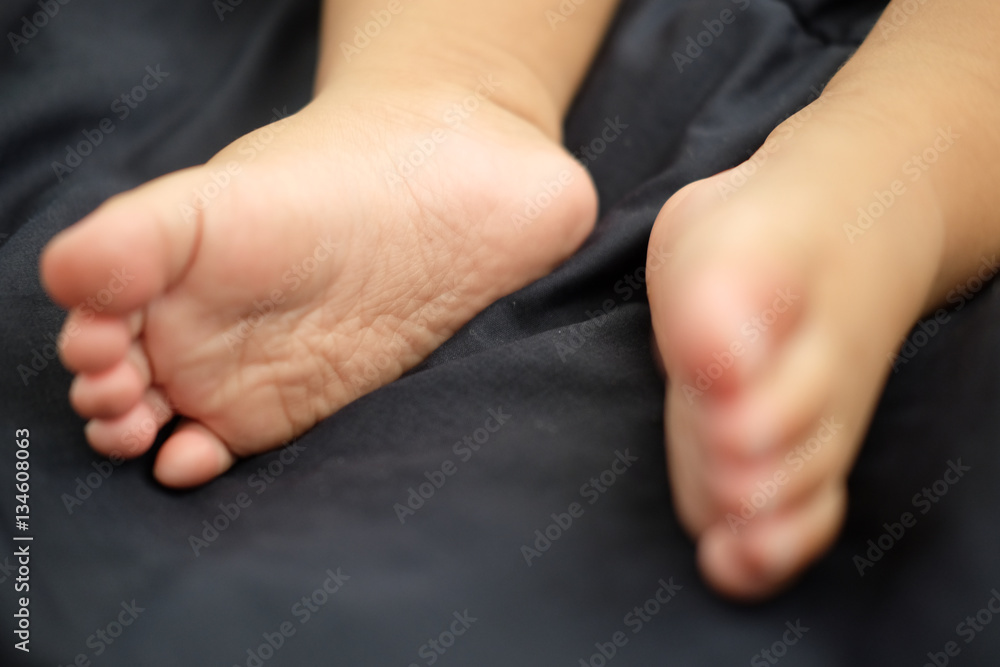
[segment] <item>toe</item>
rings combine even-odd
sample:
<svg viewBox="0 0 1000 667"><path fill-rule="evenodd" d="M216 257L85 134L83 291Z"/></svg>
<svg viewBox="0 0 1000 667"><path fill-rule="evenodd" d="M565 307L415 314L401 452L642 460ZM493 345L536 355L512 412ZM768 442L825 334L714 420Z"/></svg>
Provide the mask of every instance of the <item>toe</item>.
<svg viewBox="0 0 1000 667"><path fill-rule="evenodd" d="M779 348L798 319L797 294L776 281L762 280L753 284L745 277L755 275L755 270L707 267L680 284L675 278L674 293L667 297L669 305L665 311L657 309L657 330L663 330L669 345L661 347L667 369L682 385L690 404L707 399L726 399L737 393L763 373L773 361L773 352Z"/></svg>
<svg viewBox="0 0 1000 667"><path fill-rule="evenodd" d="M158 454L154 470L157 480L166 486L174 488L189 488L201 485L219 476L232 466L236 458L221 439L205 427L195 422L184 422L164 444Z"/></svg>
<svg viewBox="0 0 1000 667"><path fill-rule="evenodd" d="M827 334L815 326L803 323L774 356L771 363L760 375L756 381L734 400L725 402L702 401L696 404L699 430L714 456L736 462L783 456L795 439L813 430L830 402L832 389L832 378L836 377L836 355L826 342Z"/></svg>
<svg viewBox="0 0 1000 667"><path fill-rule="evenodd" d="M699 437L705 444L709 473L707 487L717 506L728 513L745 511L749 500L760 510L758 499L766 498L767 511L775 511L800 502L833 479L846 477L857 453L856 442L865 422L844 420L844 415L857 414L857 405L834 400L837 354L823 342L825 333L804 331L789 342L771 373L748 392L743 400L726 412L721 409L712 424L699 419Z"/></svg>
<svg viewBox="0 0 1000 667"><path fill-rule="evenodd" d="M748 462L784 456L790 446L816 429L817 423L831 407L833 381L838 372L838 360L841 356L828 340L829 334L814 323L803 322L794 335L788 337L769 365L752 385L745 387L742 394L729 401L700 401L695 406L699 433L709 446L712 455L733 462Z"/></svg>
<svg viewBox="0 0 1000 667"><path fill-rule="evenodd" d="M666 401L666 433L668 468L675 511L682 525L692 538L696 538L717 519L718 511L706 487L706 467L703 452L692 424L691 416L676 386L670 386Z"/></svg>
<svg viewBox="0 0 1000 667"><path fill-rule="evenodd" d="M141 400L123 415L113 419L93 419L86 425L85 432L88 441L94 450L106 456L115 456L127 459L142 455L152 446L158 432L175 414L164 396L157 389L147 389Z"/></svg>
<svg viewBox="0 0 1000 667"><path fill-rule="evenodd" d="M68 318L63 328L60 343L60 355L63 365L72 372L81 373L101 373L118 365L126 356L133 338L128 320L118 317L112 317L87 315L75 309Z"/></svg>
<svg viewBox="0 0 1000 667"><path fill-rule="evenodd" d="M772 596L788 585L807 567L831 546L841 527L846 510L846 487L841 481L827 485L801 504L782 513L758 518L738 531L723 521L705 532L698 544L699 566L707 582L721 593L730 597L751 601Z"/></svg>
<svg viewBox="0 0 1000 667"><path fill-rule="evenodd" d="M93 374L80 374L75 378L70 390L70 402L76 412L86 418L113 419L123 415L139 403L150 383L150 371L148 361L140 343L134 342L130 348L126 359L104 372Z"/></svg>
<svg viewBox="0 0 1000 667"><path fill-rule="evenodd" d="M765 238L774 211L751 203L723 202L711 178L684 188L664 206L652 231L647 260L647 281L653 325L668 374L683 387L690 403L705 397L725 397L735 393L769 366L773 352L779 349L802 317L801 284L804 266L796 259L798 250L785 234L777 244Z"/></svg>
<svg viewBox="0 0 1000 667"><path fill-rule="evenodd" d="M200 233L199 217L190 213L195 210L185 204L202 178L200 170L192 169L165 177L113 198L75 225L56 236L43 251L40 263L42 281L47 291L56 302L66 307L88 308L92 312L115 315L133 311L161 293L183 273L193 255Z"/></svg>

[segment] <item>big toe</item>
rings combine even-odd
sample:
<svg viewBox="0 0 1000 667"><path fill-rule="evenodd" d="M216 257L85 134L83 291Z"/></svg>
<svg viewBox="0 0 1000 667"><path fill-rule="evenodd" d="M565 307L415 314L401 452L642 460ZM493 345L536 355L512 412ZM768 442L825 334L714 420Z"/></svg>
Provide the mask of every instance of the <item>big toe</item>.
<svg viewBox="0 0 1000 667"><path fill-rule="evenodd" d="M796 324L801 313L798 295L802 281L793 255L755 230L765 215L757 206L720 201L708 180L686 187L664 206L651 235L647 265L647 279L653 325L659 351L671 380L682 383L689 398L732 394L767 367L770 358Z"/></svg>
<svg viewBox="0 0 1000 667"><path fill-rule="evenodd" d="M204 178L201 169L195 168L173 174L112 198L78 223L56 236L43 251L40 263L42 281L47 291L56 302L66 307L77 307L107 315L122 315L139 308L164 291L182 275L194 253L201 231L201 219L197 208L190 203L193 193Z"/></svg>

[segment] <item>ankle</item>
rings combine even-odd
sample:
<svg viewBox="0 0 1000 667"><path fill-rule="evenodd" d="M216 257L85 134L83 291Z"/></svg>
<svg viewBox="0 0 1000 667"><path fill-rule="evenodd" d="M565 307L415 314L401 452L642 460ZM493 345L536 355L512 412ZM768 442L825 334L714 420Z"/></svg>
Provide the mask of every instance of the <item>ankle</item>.
<svg viewBox="0 0 1000 667"><path fill-rule="evenodd" d="M565 111L535 72L516 57L488 44L471 44L463 38L448 39L438 35L432 47L400 36L391 44L374 46L356 59L324 57L317 75L316 97L335 91L352 90L361 94L378 96L381 91L397 99L410 95L416 107L426 102L435 105L459 103L469 112L487 103L502 108L532 125L556 143L561 143L562 122Z"/></svg>
<svg viewBox="0 0 1000 667"><path fill-rule="evenodd" d="M996 122L996 109L1000 103L1000 86L986 75L996 67L973 49L953 54L932 41L919 48L900 48L890 56L876 47L855 58L831 82L826 91L880 122L885 135L891 138L903 157L907 172L933 193L934 204L941 220L948 228L980 225L984 230L993 227L994 212L1000 207L1000 193L995 186L1000 177L1000 164L994 159L1000 148L1000 127ZM948 67L932 66L936 62L949 62ZM948 247L945 251L946 260L955 251Z"/></svg>

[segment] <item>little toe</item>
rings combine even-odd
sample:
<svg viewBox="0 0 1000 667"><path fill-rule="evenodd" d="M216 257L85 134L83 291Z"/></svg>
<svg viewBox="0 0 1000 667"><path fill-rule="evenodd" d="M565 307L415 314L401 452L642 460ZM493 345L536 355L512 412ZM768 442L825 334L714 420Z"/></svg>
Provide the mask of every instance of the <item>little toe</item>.
<svg viewBox="0 0 1000 667"><path fill-rule="evenodd" d="M738 527L722 522L707 530L698 543L699 566L707 582L722 594L738 599L754 601L772 596L788 585L832 544L838 534L846 512L846 486L841 480L824 487L801 504L780 513L754 519L747 525Z"/></svg>
<svg viewBox="0 0 1000 667"><path fill-rule="evenodd" d="M201 485L221 475L235 463L236 457L219 437L199 423L189 421L182 423L165 443L158 454L154 469L154 474L158 481L168 487L182 489Z"/></svg>
<svg viewBox="0 0 1000 667"><path fill-rule="evenodd" d="M706 465L704 452L693 425L691 415L677 387L670 385L667 394L665 412L668 472L670 478L674 509L683 527L692 538L696 538L718 518L719 511L706 485Z"/></svg>

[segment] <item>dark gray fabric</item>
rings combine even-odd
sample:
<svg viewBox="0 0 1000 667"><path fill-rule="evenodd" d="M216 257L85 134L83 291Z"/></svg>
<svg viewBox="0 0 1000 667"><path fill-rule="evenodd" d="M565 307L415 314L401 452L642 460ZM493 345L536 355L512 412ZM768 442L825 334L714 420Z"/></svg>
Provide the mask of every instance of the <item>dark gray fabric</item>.
<svg viewBox="0 0 1000 667"><path fill-rule="evenodd" d="M787 594L764 606L737 607L710 594L695 575L693 548L673 517L662 447L662 383L651 362L649 314L641 279L648 233L658 208L680 186L744 160L776 123L806 103L860 42L881 9L879 3L823 0L651 0L626 3L567 122L566 144L576 152L617 122L616 140L586 156L602 196L602 221L585 247L557 272L492 306L407 377L352 404L297 441L298 448L249 460L201 490L180 494L161 489L150 477L152 454L115 468L91 454L65 398L70 376L46 356L63 317L38 286L36 262L43 243L108 197L168 171L198 162L286 107L293 112L309 99L318 7L308 1L237 3L220 19L211 1L48 0L59 11L15 54L9 36L0 49L0 353L0 661L6 665L67 665L81 655L95 665L149 666L202 665L702 665L775 664L759 653L772 647L783 665L920 665L955 640L954 665L992 665L1000 660L1000 626L958 626L985 607L999 583L998 478L1000 294L990 285L931 336L913 336L915 354L891 379L854 475L849 523L837 546ZM14 430L31 430L30 655L13 650L14 578ZM109 117L115 129L60 183L52 165ZM913 496L942 477L952 461L971 468L925 515ZM111 106L157 66L170 74L124 119ZM726 8L736 16L680 73L674 59ZM394 508L424 483L439 482L447 460L458 470L402 525ZM3 34L19 33L40 7L35 1L8 0L0 9ZM566 527L572 502L583 510L528 567L522 550L557 519ZM196 557L190 541L242 497L246 506ZM860 577L854 558L880 539L891 548ZM616 462L621 474L603 494L589 483ZM882 535L907 510L917 523L897 539ZM609 299L611 314L591 319ZM303 595L317 601L307 618ZM427 642L450 644L443 655Z"/></svg>

